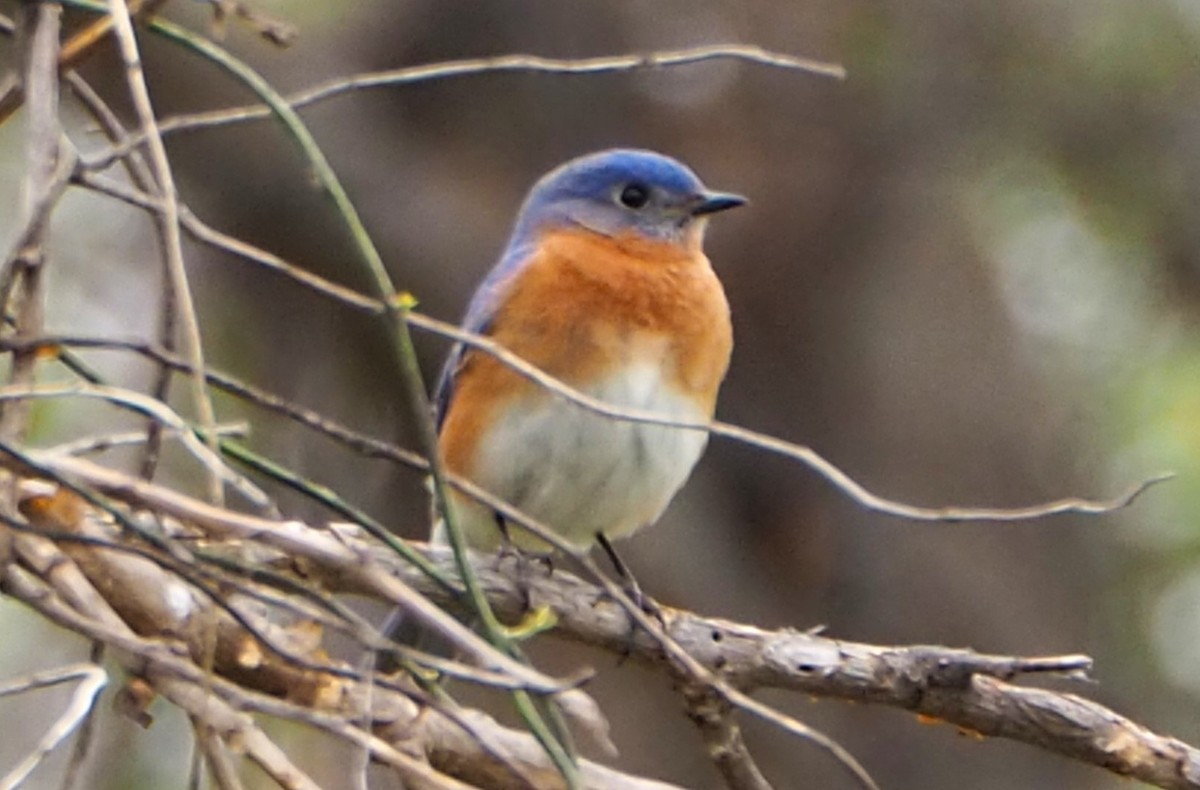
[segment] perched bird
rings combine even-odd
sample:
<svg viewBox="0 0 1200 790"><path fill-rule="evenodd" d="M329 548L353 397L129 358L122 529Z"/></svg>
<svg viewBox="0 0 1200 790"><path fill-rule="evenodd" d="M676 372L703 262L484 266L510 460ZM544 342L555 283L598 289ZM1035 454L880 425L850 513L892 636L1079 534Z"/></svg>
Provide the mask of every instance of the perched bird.
<svg viewBox="0 0 1200 790"><path fill-rule="evenodd" d="M741 196L708 190L690 169L671 158L647 150L606 150L569 161L537 181L524 202L506 251L471 300L463 327L486 336L567 385L615 406L645 410L678 420L710 420L733 347L729 308L721 285L701 247L709 215L746 203ZM689 475L706 445L707 435L701 431L623 421L592 412L545 389L481 350L458 346L450 354L435 394L440 449L447 467L544 523L569 543L584 549L598 539L621 572L625 571L608 544L656 521ZM458 493L452 503L470 547L493 551L509 536L518 547L544 551L545 543L517 528L509 530L493 511ZM434 540L446 538L438 525Z"/></svg>

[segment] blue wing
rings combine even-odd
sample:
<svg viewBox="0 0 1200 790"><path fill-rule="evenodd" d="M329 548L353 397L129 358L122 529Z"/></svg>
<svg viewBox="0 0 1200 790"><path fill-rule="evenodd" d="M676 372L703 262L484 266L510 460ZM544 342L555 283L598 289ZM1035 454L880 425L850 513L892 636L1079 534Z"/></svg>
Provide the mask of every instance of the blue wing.
<svg viewBox="0 0 1200 790"><path fill-rule="evenodd" d="M509 277L525 260L530 251L528 244L518 243L514 240L505 254L480 285L471 300L461 326L464 331L482 335L490 334L492 321L503 299ZM440 431L453 398L455 379L470 349L458 342L452 349L440 373L433 398L437 431Z"/></svg>

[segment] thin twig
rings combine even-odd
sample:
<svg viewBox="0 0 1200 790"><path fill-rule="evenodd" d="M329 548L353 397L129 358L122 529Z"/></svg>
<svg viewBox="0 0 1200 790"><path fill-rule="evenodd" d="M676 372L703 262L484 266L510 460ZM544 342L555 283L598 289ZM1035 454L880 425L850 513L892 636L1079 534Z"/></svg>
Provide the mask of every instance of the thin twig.
<svg viewBox="0 0 1200 790"><path fill-rule="evenodd" d="M1069 693L1011 685L1012 680L1026 674L1048 673L1076 679L1084 678L1093 661L1082 655L1034 657L997 656L937 646L876 646L782 628L774 630L664 607L667 635L691 656L735 687L751 690L767 688L788 690L806 695L900 708L972 732L1010 739L1164 788L1200 789L1200 750L1176 739L1155 733L1102 705ZM666 660L659 640L635 627L630 611L610 605L595 586L559 570L518 581L481 556L476 566L495 608L509 618L520 618L529 606L549 609L555 617L555 635L603 648L659 668ZM445 602L445 595L407 570L400 571L436 601ZM453 562L444 547L429 547L429 559L449 568Z"/></svg>
<svg viewBox="0 0 1200 790"><path fill-rule="evenodd" d="M71 755L61 781L60 790L72 790L75 786L91 748L95 741L96 727L98 718L96 706L93 705L78 728L78 734L75 740ZM105 656L105 645L100 642L92 641L89 653L89 662L98 666L102 666Z"/></svg>
<svg viewBox="0 0 1200 790"><path fill-rule="evenodd" d="M182 444L200 463L208 473L229 484L249 502L261 509L274 509L271 500L262 490L246 477L235 472L225 463L218 450L215 454L207 443L198 439L191 426L165 404L139 392L117 387L78 383L25 387L12 385L0 387L0 401L76 397L102 400L152 418L172 429Z"/></svg>
<svg viewBox="0 0 1200 790"><path fill-rule="evenodd" d="M180 204L180 218L184 228L193 238L209 246L252 261L267 268L277 271L309 288L357 310L378 315L384 313L382 301L328 280L294 265L277 255L213 228L195 215L189 208ZM146 211L158 211L158 202L144 190L134 189L87 169L78 169L73 175L73 182Z"/></svg>
<svg viewBox="0 0 1200 790"><path fill-rule="evenodd" d="M787 718L730 688L723 688L722 693L732 704L797 734L801 734L835 753L840 755L840 748L826 739L793 719ZM489 497L486 493L472 488L469 483L452 477L450 482L471 496L477 498L502 513L515 524L539 529L539 536L551 543L555 542L555 536L542 526L529 523L528 516L514 510L504 503ZM569 552L595 575L598 580L604 579L602 575L580 552ZM652 633L661 633L656 623L647 619L639 623ZM612 586L608 591L620 601L623 597L621 591ZM643 619L640 610L630 615L636 619ZM623 605L636 609L631 602L622 601ZM668 653L676 653L668 648ZM611 584L605 580L601 583ZM691 671L696 671L694 666Z"/></svg>
<svg viewBox="0 0 1200 790"><path fill-rule="evenodd" d="M1065 500L1051 504L1048 509L1023 509L1016 511L1007 511L960 509L921 509L913 508L908 512L899 512L886 509L898 504L874 496L859 487L856 492L852 489L846 492L866 507L912 518L935 518L939 520L984 519L989 514L1003 512L1007 515L1003 520L1015 518L1028 518L1033 516L1065 511L1090 512L1085 508L1098 505L1077 499ZM833 750L836 745L821 740L821 736L793 719L783 716L776 711L746 697L740 691L712 678L699 664L689 664L686 655L681 655L671 647L669 636L662 636L662 645L677 663L688 674L707 684L728 702L773 722L791 731L799 733ZM398 352L402 365L406 366L406 382L411 386L420 384L419 373L414 374L409 367L415 358L412 353L411 342L407 334L407 322L418 326L420 321L413 321L403 302L399 300L389 281L385 279L381 288L382 300L379 304L379 312L386 314L392 319L394 328L399 335ZM732 435L721 431L721 424L694 424L666 421L654 414L612 409L605 404L598 402L590 404L584 401L585 397L546 376L555 386L549 384L528 371L521 372L549 387L560 395L585 407L614 418L671 425L675 427L692 430L703 430L720 435ZM661 636L662 630L642 616L639 620L639 612L618 592L609 591L629 610L628 615L653 634ZM440 475L435 444L426 434L424 440L437 486L443 485L444 476ZM845 491L848 484L852 487L858 484L833 467L820 472ZM206 378L203 360L195 357L191 366L193 380L198 382L201 389ZM811 465L815 464L812 458L795 455L797 445L780 443L783 449L760 444L777 452L790 453ZM477 338L458 338L461 342L466 342L489 353L495 353L494 349L490 350ZM465 578L470 578L470 570L465 566L464 553L458 550L460 570ZM211 422L204 427L203 432L208 440L215 436ZM424 404L423 391L418 387L414 392L415 401L419 404ZM346 213L356 231L361 230L361 224L355 225L357 215ZM428 434L428 415L421 415L420 424ZM1107 512L1116 506L1099 502L1102 509L1094 512ZM856 765L850 758L839 755L839 759L852 768ZM875 786L864 775L859 775L860 782L869 787ZM166 191L168 200L173 200L173 189ZM1127 504L1138 491L1134 491L1122 505ZM747 436L735 436L740 441L748 441ZM838 480L832 473L843 476L844 480ZM165 219L168 212L159 208ZM439 494L439 499L445 501L445 494ZM146 125L147 132L152 132L152 127ZM824 461L813 453L817 460ZM936 511L936 516L928 515ZM129 34L132 41L132 29ZM545 375L533 369L539 375ZM482 610L487 611L485 605ZM948 514L952 510L956 512Z"/></svg>
<svg viewBox="0 0 1200 790"><path fill-rule="evenodd" d="M373 563L365 563L359 553L348 548L339 536L307 530L298 522L281 522L238 513L203 503L172 490L130 477L79 458L57 456L40 458L44 465L66 476L76 478L125 501L132 501L202 527L214 534L257 541L287 553L317 554L324 563L336 566L368 586L383 599L411 611L439 633L453 640L456 647L473 656L480 665L500 668L523 681L524 687L545 694L561 693L578 681L557 681L500 653L423 596L416 595L410 585L383 571Z"/></svg>
<svg viewBox="0 0 1200 790"><path fill-rule="evenodd" d="M148 148L150 162L161 197L161 210L156 214L163 242L169 286L174 292L171 298L178 309L185 353L195 371L192 375L192 396L199 423L207 432L210 451L216 452L215 415L203 374L205 364L199 324L183 258L178 212L177 194L172 170L160 133L143 72L137 41L126 0L110 0L111 12L133 104ZM208 469L209 498L219 505L223 500L222 477L212 468Z"/></svg>
<svg viewBox="0 0 1200 790"><path fill-rule="evenodd" d="M87 109L113 144L123 144L129 135L123 123L99 94L81 77L74 71L67 71L63 78L75 96ZM178 306L175 288L167 287L163 289L159 321L159 342L166 350L175 350L178 327ZM140 150L134 148L120 160L130 180L147 196L157 191L153 175ZM157 467L162 441L162 425L154 420L147 420L145 447L141 467L142 476L151 480ZM160 365L150 392L153 397L165 402L169 391L171 375L165 366ZM170 274L164 270L164 276L169 282Z"/></svg>
<svg viewBox="0 0 1200 790"><path fill-rule="evenodd" d="M147 440L147 431L129 431L102 435L86 436L46 448L45 452L69 455L90 455L102 453L117 448L143 445ZM249 432L249 426L245 421L227 424L221 424L216 427L219 437L243 437Z"/></svg>
<svg viewBox="0 0 1200 790"><path fill-rule="evenodd" d="M335 97L360 90L407 85L420 82L503 73L522 73L568 75L596 75L647 69L679 67L714 60L736 60L769 67L805 72L819 76L842 79L846 76L845 69L839 65L768 50L754 46L731 44L718 44L691 48L576 59L550 58L527 54L516 54L493 57L458 60L354 75L328 81L285 97L292 108L301 108ZM268 118L273 114L267 106L259 104L165 118L159 127L164 135ZM119 148L112 155L121 156ZM102 159L94 163L102 166Z"/></svg>
<svg viewBox="0 0 1200 790"><path fill-rule="evenodd" d="M916 521L986 521L1009 522L1063 514L1106 514L1125 508L1150 487L1173 478L1173 473L1161 474L1135 484L1122 494L1107 500L1093 500L1075 497L1020 508L926 507L911 505L874 494L810 447L786 441L773 436L719 421L705 422L677 420L651 411L619 407L583 393L533 365L488 337L466 331L452 324L417 313L410 313L408 319L412 324L486 353L555 394L592 412L619 420L706 432L796 460L806 465L854 502L866 510Z"/></svg>
<svg viewBox="0 0 1200 790"><path fill-rule="evenodd" d="M1124 492L1108 499L1067 497L1040 504L1014 508L998 508L953 506L927 507L900 502L872 492L811 447L721 421L701 422L680 420L650 411L616 406L581 392L538 368L485 335L469 332L454 324L409 310L404 317L411 325L481 351L557 395L592 412L619 420L707 432L801 462L866 511L917 521L958 522L1013 522L1064 514L1095 515L1109 514L1128 507L1150 487L1174 478L1174 473L1158 474L1129 486ZM183 224L198 240L281 274L322 295L358 310L380 314L385 310L382 302L305 270L276 255L213 229L185 210ZM89 174L79 174L78 182L141 206L144 202L132 191Z"/></svg>
<svg viewBox="0 0 1200 790"><path fill-rule="evenodd" d="M419 454L356 431L341 423L275 394L254 386L212 367L205 369L206 379L209 385L251 404L310 428L366 457L385 459L417 471L427 471L426 462ZM143 356L158 364L190 374L192 369L186 360L152 344L142 341L86 336L50 335L19 344L14 341L0 339L0 350L15 348L84 348L124 350Z"/></svg>
<svg viewBox="0 0 1200 790"><path fill-rule="evenodd" d="M703 737L711 760L721 774L729 790L772 790L771 786L755 762L734 719L730 705L706 687L685 686L683 693L687 706L688 716L699 729Z"/></svg>
<svg viewBox="0 0 1200 790"><path fill-rule="evenodd" d="M549 528L488 493L462 480L455 485L494 509L514 524L526 529L580 564L627 613L631 620L652 636L679 671L694 681L709 686L732 705L815 744L830 754L854 776L861 786L874 790L877 786L860 764L842 747L823 734L798 721L752 699L719 678L681 649L659 624L628 597L623 589L605 576L584 552L566 543ZM302 550L292 542L301 536L272 522L210 507L175 492L138 481L81 459L58 457L44 459L43 463L63 473L79 478L122 499L135 498L138 504L207 526L224 534L255 538L286 551ZM406 608L465 650L478 651L478 646L465 639L459 624L452 619L446 624L446 613L394 577L373 575L376 569L360 567L360 559L345 572L365 579L373 592ZM309 535L303 540L308 552L317 551L329 562L341 554L342 546L318 548L325 536ZM526 666L507 659L505 670L524 677L518 668Z"/></svg>
<svg viewBox="0 0 1200 790"><path fill-rule="evenodd" d="M22 86L29 103L25 145L26 171L22 186L14 253L0 272L0 314L8 314L10 296L18 299L11 312L15 315L15 333L18 338L36 337L44 330L44 295L45 239L50 211L61 193L62 173L56 174L62 164L59 144L62 134L58 111L59 89L57 65L62 9L56 2L22 4L19 18L23 57ZM28 403L9 403L0 413L0 440L13 441L22 438L28 429ZM14 353L9 381L22 386L31 384L35 378L37 355Z"/></svg>
<svg viewBox="0 0 1200 790"><path fill-rule="evenodd" d="M8 250L0 261L0 304L7 305L14 290L22 269L41 264L43 242L50 216L64 192L74 179L79 160L69 142L60 135L60 144L54 156L56 163L52 173L40 190L40 193L28 207L20 228Z"/></svg>
<svg viewBox="0 0 1200 790"><path fill-rule="evenodd" d="M252 386L210 367L204 373L210 386L313 429L367 457L387 460L416 471L428 471L427 462L418 454L361 433L276 395ZM444 586L453 586L437 576L438 572L427 564L421 555L413 553L393 532L361 510L351 505L330 489L305 480L295 473L269 461L240 444L222 438L220 445L222 453L302 493L362 527L399 554L415 564ZM63 347L117 349L131 351L172 369L187 372L192 371L186 361L155 346L139 341L110 340L92 337L48 337L20 346L42 348ZM129 408L152 407L153 401L140 398ZM12 342L0 340L0 349L16 347ZM90 449L90 440L81 440L80 447ZM168 424L176 428L181 422L173 418ZM68 384L64 396L74 392ZM42 452L62 452L56 447ZM272 513L276 510L272 506L264 509Z"/></svg>
<svg viewBox="0 0 1200 790"><path fill-rule="evenodd" d="M178 26L159 20L153 26L172 40L197 52L236 78L268 104L301 150L315 178L331 199L359 253L356 259L370 277L384 306L384 317L391 350L413 411L420 446L428 461L435 508L460 555L465 552L465 544L449 501L448 486L439 453L433 418L415 349L405 314L411 307L411 298L397 291L379 253L356 208L318 143L297 114L267 80L228 51ZM513 698L519 715L559 768L568 787L579 787L578 767L566 732L556 730L553 718L544 717L527 691L513 691ZM509 635L488 609L488 603L472 577L470 565L462 561L459 571L469 601L489 642L516 659L518 654Z"/></svg>
<svg viewBox="0 0 1200 790"><path fill-rule="evenodd" d="M217 731L228 737L236 737L247 755L283 787L299 790L320 790L316 784L293 764L284 752L266 736L251 718L234 710L221 700L204 693L200 685L205 676L189 659L177 656L169 646L160 642L153 647L146 647L70 562L52 550L37 559L48 578L42 579L20 567L13 567L0 582L0 589L22 601L51 620L76 632L118 648L115 654L125 665L153 683L163 695L191 714L206 717ZM163 667L171 669L166 673L154 670Z"/></svg>
<svg viewBox="0 0 1200 790"><path fill-rule="evenodd" d="M198 748L198 753L202 754L209 768L213 785L219 790L243 790L244 786L240 778L229 747L210 727L205 726L201 720L193 716L191 720L195 734L194 740ZM193 772L193 776L199 779L199 772Z"/></svg>
<svg viewBox="0 0 1200 790"><path fill-rule="evenodd" d="M122 582L108 601L126 617L142 622L153 620L157 628L175 634L185 631L192 609L180 606L162 610L157 599L148 605L140 595L153 595L181 579L219 608L264 650L302 672L345 678L357 677L356 673L338 665L305 657L286 644L288 634L256 620L261 606L243 613L241 602L233 603L233 593L274 608L276 614L291 617L293 622L307 622L330 626L348 635L372 651L399 651L414 663L423 665L449 677L500 690L527 689L545 693L543 686L530 689L526 683L503 672L471 667L449 659L422 655L410 648L393 644L358 615L330 597L304 587L294 579L256 567L223 562L218 555L198 551L186 561L99 532L85 520L71 524L48 512L36 517L36 525L0 517L12 529L45 537L64 547L73 556L87 558L80 563L85 573L97 576L110 586ZM581 684L586 677L580 676L563 681L559 692ZM374 681L388 689L413 693L388 679ZM260 583L270 583L284 595L247 581L249 577ZM161 574L144 564L134 565L141 560L160 567ZM302 605L303 599L317 602L317 607ZM173 619L163 620L162 612L168 610ZM99 551L81 553L81 547ZM283 556L277 552L273 558L277 561Z"/></svg>
<svg viewBox="0 0 1200 790"><path fill-rule="evenodd" d="M21 785L43 760L48 755L86 720L94 706L96 698L108 681L107 673L100 667L90 663L85 663L37 673L24 679L0 684L0 697L69 681L80 680L69 705L43 736L34 749L4 776L0 778L0 790L13 790Z"/></svg>
<svg viewBox="0 0 1200 790"><path fill-rule="evenodd" d="M401 777L420 786L464 790L468 787L411 757L380 738L359 730L341 714L323 712L241 688L219 677L212 678L212 694L206 694L202 686L203 671L159 640L140 638L112 618L99 619L65 603L53 589L20 567L0 582L0 588L66 628L107 643L134 658L126 661L168 698L189 713L208 717L221 737L236 739L248 756L284 787L316 788L315 784L291 764L285 754L241 711L259 712L316 726L370 748L374 758L397 769ZM535 763L529 747L537 748L534 741L474 716L475 727L488 727L492 736L480 739L473 728L462 729L458 724L422 715L420 721L440 727L439 738L458 734L454 746L464 750L469 746L473 760L486 756L485 742L499 743L509 759L519 760L526 771L535 767L540 775L548 777L548 763ZM670 786L614 772L584 761L582 769L588 778L587 788L627 788L641 790L669 790ZM408 741L406 727L397 736L397 741ZM363 689L350 689L351 697Z"/></svg>
<svg viewBox="0 0 1200 790"><path fill-rule="evenodd" d="M112 18L106 14L70 37L62 46L58 55L58 70L69 69L79 64L84 58L97 50L96 44L106 38L112 30ZM24 95L21 84L14 82L0 84L0 123L4 122L20 107L24 100ZM136 14L146 13L163 4L166 0L130 0L129 5L130 11ZM10 32L11 25L0 15L0 32Z"/></svg>
<svg viewBox="0 0 1200 790"><path fill-rule="evenodd" d="M216 555L197 553L185 564L132 543L116 543L96 521L66 505L70 500L57 497L40 506L28 501L36 526L9 521L9 525L25 533L33 532L64 547L86 577L103 586L109 595L105 601L118 615L150 631L204 637L188 625L197 616L194 607L162 606L162 597L179 603L178 585L171 573L188 583L231 617L236 627L218 621L218 653L224 657L214 670L235 675L243 684L315 703L310 697L323 697L321 689L337 688L342 681L359 681L362 673L345 665L306 657L316 647L302 639L294 648L282 647L277 640L296 643L287 629L281 630L263 621L259 607L242 614L242 602L235 603L228 593L243 593L302 618L319 613L299 610L294 601L253 592L241 578L248 577L271 582L296 597L319 597L313 590L260 568L240 567L238 577L212 571L227 568ZM511 762L502 750L492 750L486 730L481 730L455 705L431 686L432 695L421 694L408 682L388 677L369 680L369 692L377 686L401 694L434 711L473 736L499 766ZM450 661L429 659L429 665L450 675L496 689L526 688L518 679L489 670L469 669ZM321 596L330 610L343 616L353 637L368 649L377 650L387 641L352 612ZM556 694L556 698L569 698L574 705L586 705L588 698L570 689L582 681L582 677L568 681ZM253 671L244 660L252 643L268 650L253 661ZM192 656L206 647L188 639ZM522 777L520 766L511 765L513 776ZM216 590L199 577L215 581L221 588ZM408 677L419 681L420 674L410 669ZM46 500L50 495L36 492L33 497ZM29 469L34 462L26 457L22 464ZM522 786L532 789L538 782L524 782ZM277 656L282 662L271 661L270 654ZM157 564L165 574L153 569Z"/></svg>
<svg viewBox="0 0 1200 790"><path fill-rule="evenodd" d="M1168 787L1200 787L1194 766L1200 766L1200 755L1182 743L1151 734L1102 707L1070 695L980 680L984 675L1004 679L1031 672L1080 673L1091 665L1082 655L1029 658L989 656L943 648L892 648L869 646L786 630L770 631L668 609L663 614L669 637L705 666L719 669L727 683L743 688L771 687L903 708L974 730L1024 741ZM548 606L555 612L560 633L658 665L664 661L660 643L646 634L631 631L630 612L616 609L594 588L558 571L517 582L489 562L476 567L497 610L516 617L527 605ZM308 557L332 575L319 577L328 585L353 581L346 571L329 565L316 531L308 539L287 541L289 554ZM163 490L160 503L152 501L150 485L127 476L123 485L112 479L113 491L161 511L160 505L175 495ZM403 565L395 565L394 554L374 552L376 558L438 600L448 602L447 593ZM186 507L167 507L177 515L202 524L210 506L192 499ZM354 549L355 537L345 535L350 554L361 567L372 550L368 543ZM365 592L362 578L342 590L348 592ZM246 535L270 536L248 521ZM438 562L453 567L444 551L435 553ZM106 481L114 473L93 469Z"/></svg>

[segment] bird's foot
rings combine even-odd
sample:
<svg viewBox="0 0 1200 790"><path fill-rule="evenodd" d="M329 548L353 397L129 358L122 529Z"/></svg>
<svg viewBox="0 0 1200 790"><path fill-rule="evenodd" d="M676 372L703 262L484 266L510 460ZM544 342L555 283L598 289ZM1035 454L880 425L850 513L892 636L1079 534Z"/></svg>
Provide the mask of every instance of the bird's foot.
<svg viewBox="0 0 1200 790"><path fill-rule="evenodd" d="M544 578L552 574L554 569L553 558L549 553L532 551L520 548L509 540L501 544L496 556L496 567L498 571L504 572L512 578L521 599L523 609L529 611L534 608L532 597L532 587L539 574ZM509 574L503 570L504 563L512 562L513 571Z"/></svg>

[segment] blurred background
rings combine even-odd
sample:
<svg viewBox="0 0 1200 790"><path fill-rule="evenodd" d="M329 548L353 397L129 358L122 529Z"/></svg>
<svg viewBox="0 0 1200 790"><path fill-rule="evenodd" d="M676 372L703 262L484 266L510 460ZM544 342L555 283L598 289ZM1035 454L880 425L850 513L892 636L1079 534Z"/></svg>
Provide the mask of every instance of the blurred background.
<svg viewBox="0 0 1200 790"><path fill-rule="evenodd" d="M357 204L399 287L417 294L424 312L454 321L500 249L523 193L540 174L572 156L612 145L650 147L687 161L712 187L748 194L753 205L714 221L707 247L731 301L737 346L718 410L719 418L811 445L876 492L919 505L1021 506L1066 496L1108 497L1161 470L1179 474L1119 515L999 524L916 524L863 512L797 463L718 439L660 525L624 545L623 554L652 596L670 604L767 626L826 627L833 636L878 643L934 643L1008 654L1090 653L1097 683L1076 689L1159 731L1200 742L1200 222L1200 6L1180 0L897 2L838 0L710 2L700 0L290 3L255 1L252 6L298 25L300 40L279 51L232 23L225 43L286 93L355 72L514 52L581 57L723 42L747 43L845 64L845 82L732 61L594 77L502 73L366 91L322 102L302 111ZM379 325L269 273L189 243L188 253L210 363L365 431L410 442L408 411ZM183 199L206 221L328 277L368 291L346 234L288 138L262 121L169 138ZM1129 783L1015 743L975 740L892 709L765 695L847 746L886 788L1117 788ZM152 225L140 212L85 193L71 193L54 217L50 329L152 338L160 283ZM549 667L597 666L595 691L612 721L624 768L700 789L720 784L665 678L548 640L540 656ZM252 445L327 485L406 535L424 535L425 501L419 478L222 399L220 417L253 419ZM164 705L148 734L109 714L93 767L96 787L183 787L190 745L185 722ZM147 34L144 57L160 115L224 107L251 98L211 64ZM0 601L0 678L86 655L86 647ZM828 756L749 721L748 739L778 787L853 787ZM23 167L19 118L0 128L0 205L13 205ZM49 442L95 425L96 414L72 405L40 406L38 438ZM109 48L81 70L128 117L122 74ZM54 716L54 691L0 703L4 729ZM307 766L332 787L348 786L339 751L309 749ZM114 354L92 357L120 382L145 387L150 371ZM73 139L86 151L104 145L69 98L63 100ZM204 6L170 2L167 16L206 31ZM417 338L431 378L448 346L438 337ZM0 754L6 766L30 746L4 737ZM323 518L311 504L284 496L290 514ZM46 768L32 787L57 787L58 773ZM0 239L9 244L11 220L0 211Z"/></svg>

